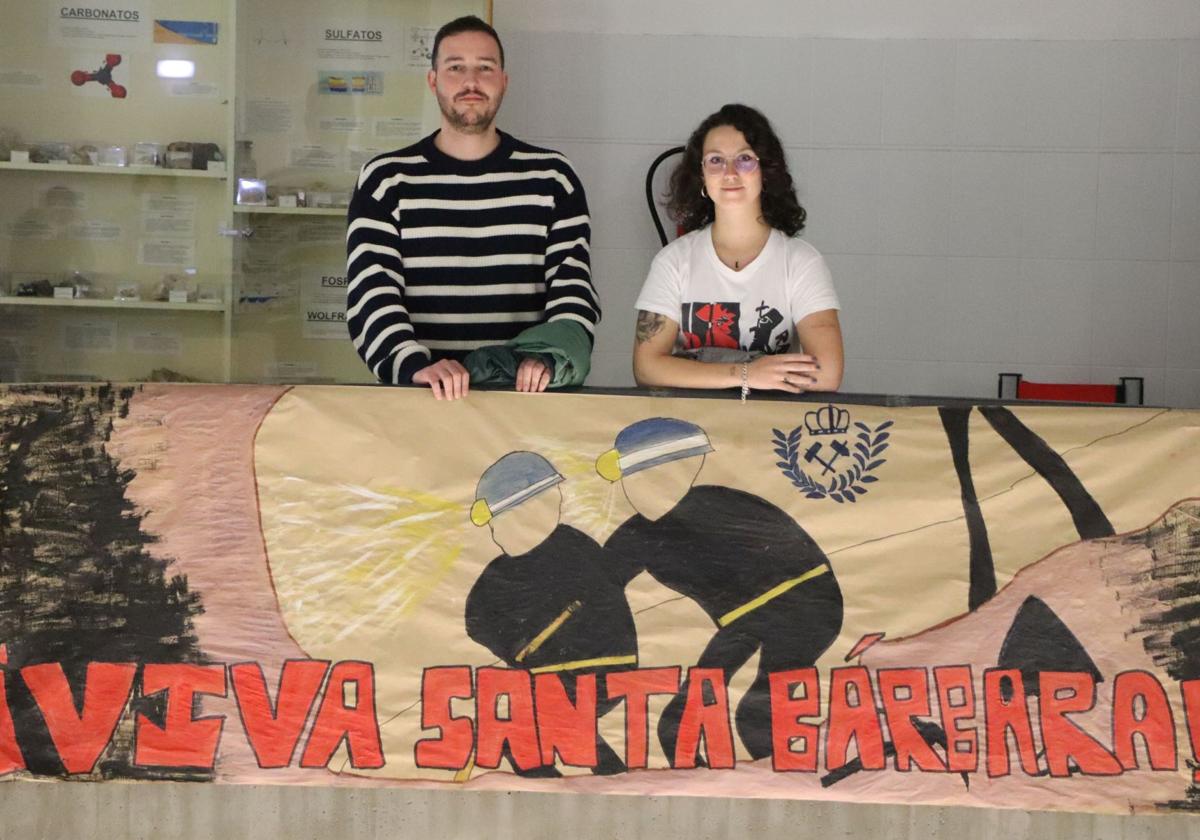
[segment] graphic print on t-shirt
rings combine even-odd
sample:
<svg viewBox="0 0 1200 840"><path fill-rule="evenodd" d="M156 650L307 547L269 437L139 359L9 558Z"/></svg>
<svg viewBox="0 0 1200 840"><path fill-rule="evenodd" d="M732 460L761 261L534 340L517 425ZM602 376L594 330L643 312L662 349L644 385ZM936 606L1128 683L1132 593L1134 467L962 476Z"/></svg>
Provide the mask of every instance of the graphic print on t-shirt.
<svg viewBox="0 0 1200 840"><path fill-rule="evenodd" d="M691 302L682 304L682 315L681 322L685 349L694 349L702 347L720 347L736 349L740 347L739 340L740 302Z"/></svg>
<svg viewBox="0 0 1200 840"><path fill-rule="evenodd" d="M747 350L766 354L783 353L788 351L790 345L789 338L789 330L786 329L776 337L773 346L771 338L773 331L785 320L779 310L766 304L764 299L755 310L758 318L756 325L750 331L753 338Z"/></svg>

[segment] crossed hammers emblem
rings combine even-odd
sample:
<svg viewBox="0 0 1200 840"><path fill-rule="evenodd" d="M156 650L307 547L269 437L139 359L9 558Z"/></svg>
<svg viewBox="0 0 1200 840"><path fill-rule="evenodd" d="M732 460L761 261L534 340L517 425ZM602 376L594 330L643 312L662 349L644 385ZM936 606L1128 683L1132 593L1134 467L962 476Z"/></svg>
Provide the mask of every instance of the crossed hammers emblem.
<svg viewBox="0 0 1200 840"><path fill-rule="evenodd" d="M821 475L834 471L834 465L839 457L849 455L849 450L845 442L841 440L834 440L830 445L834 452L833 456L827 460L823 458L819 454L823 448L823 444L815 441L806 451L804 457L808 463L818 462L823 468Z"/></svg>

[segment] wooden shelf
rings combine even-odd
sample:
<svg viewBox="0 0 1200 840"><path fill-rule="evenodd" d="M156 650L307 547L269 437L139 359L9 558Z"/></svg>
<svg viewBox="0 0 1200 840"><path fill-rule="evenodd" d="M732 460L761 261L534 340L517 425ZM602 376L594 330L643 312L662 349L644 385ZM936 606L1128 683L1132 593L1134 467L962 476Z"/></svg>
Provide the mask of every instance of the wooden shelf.
<svg viewBox="0 0 1200 840"><path fill-rule="evenodd" d="M339 216L345 218L348 208L344 207L332 208L310 208L306 207L284 208L272 206L234 205L234 212L241 214L266 214L312 216Z"/></svg>
<svg viewBox="0 0 1200 840"><path fill-rule="evenodd" d="M225 303L202 302L176 303L161 301L126 301L99 299L60 299L44 297L28 297L0 296L0 306L62 307L84 309L160 310L217 313L224 312L227 307Z"/></svg>
<svg viewBox="0 0 1200 840"><path fill-rule="evenodd" d="M181 178L194 178L214 180L226 180L228 173L224 171L217 172L202 170L180 169L167 169L158 167L138 166L114 167L93 165L20 163L0 162L0 170L40 172L45 173L64 173L90 175L106 175Z"/></svg>

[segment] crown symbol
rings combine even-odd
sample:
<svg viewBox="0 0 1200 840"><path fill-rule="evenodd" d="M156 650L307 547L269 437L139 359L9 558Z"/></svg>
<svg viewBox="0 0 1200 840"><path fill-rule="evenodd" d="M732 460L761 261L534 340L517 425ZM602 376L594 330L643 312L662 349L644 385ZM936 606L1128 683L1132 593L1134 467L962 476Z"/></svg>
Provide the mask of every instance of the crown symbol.
<svg viewBox="0 0 1200 840"><path fill-rule="evenodd" d="M831 403L817 410L808 412L805 416L805 424L810 434L815 436L843 434L847 431L849 424L849 413L846 409L835 408Z"/></svg>

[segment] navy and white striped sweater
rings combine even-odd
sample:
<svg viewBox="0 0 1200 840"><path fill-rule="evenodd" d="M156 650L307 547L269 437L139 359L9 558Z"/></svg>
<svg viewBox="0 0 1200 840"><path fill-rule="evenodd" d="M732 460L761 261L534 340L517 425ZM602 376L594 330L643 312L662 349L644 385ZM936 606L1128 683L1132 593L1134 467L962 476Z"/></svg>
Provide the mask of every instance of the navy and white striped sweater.
<svg viewBox="0 0 1200 840"><path fill-rule="evenodd" d="M503 343L537 322L565 319L580 323L591 337L601 312L590 274L590 223L583 187L566 157L525 143L501 132L499 148L480 161L462 161L438 151L431 135L409 147L374 158L362 168L348 213L347 256L347 325L356 350L380 382L409 383L415 373L435 360L462 357L475 348Z"/></svg>

